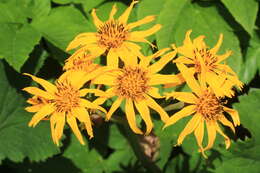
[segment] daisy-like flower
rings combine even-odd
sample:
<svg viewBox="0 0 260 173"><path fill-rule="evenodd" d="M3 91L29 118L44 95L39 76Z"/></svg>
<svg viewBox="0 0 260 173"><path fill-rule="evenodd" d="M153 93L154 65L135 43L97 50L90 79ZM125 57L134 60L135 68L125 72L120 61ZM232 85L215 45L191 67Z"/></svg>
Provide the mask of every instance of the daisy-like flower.
<svg viewBox="0 0 260 173"><path fill-rule="evenodd" d="M158 88L153 86L173 82L177 85L183 82L183 79L178 76L174 75L167 75L157 74L176 54L176 52L171 52L165 55L159 60L155 64L149 65L151 60L155 58L160 56L169 49L163 49L154 54L143 59L139 63L133 62L123 68L116 68L112 71L98 77L93 80L93 83L98 84L103 84L110 87L106 92L106 94L94 101L94 103L101 104L107 100L107 99L115 96L116 98L109 111L106 115L106 119L109 120L114 112L118 109L122 102L125 101L125 109L126 117L128 121L130 127L135 133L140 134L144 133L136 126L135 107L146 124L146 134L150 133L153 127L153 123L150 114L149 107L158 112L161 118L164 122L168 119L168 115L159 104L156 103L153 98L164 98L158 93Z"/></svg>
<svg viewBox="0 0 260 173"><path fill-rule="evenodd" d="M99 19L96 14L96 10L94 8L91 13L96 27L97 28L97 32L82 33L75 37L67 47L67 51L77 48L79 49L71 56L77 56L84 53L84 52L88 51L95 56L99 56L106 52L107 54L107 65L117 67L118 65L119 57L127 64L129 59L133 59L137 62L137 55L141 58L140 49L142 48L133 42L144 42L148 43L152 45L149 41L146 40L146 37L151 35L158 31L161 27L161 25L157 24L147 30L141 31L130 31L136 27L148 23L154 20L156 16L148 16L138 21L131 23L127 24L128 19L134 5L138 2L133 0L130 5L125 11L118 19L114 19L114 16L117 11L116 5L113 6L109 16L108 20L104 22ZM128 59L124 58L127 54Z"/></svg>
<svg viewBox="0 0 260 173"><path fill-rule="evenodd" d="M188 66L195 75L196 77L200 77L204 78L206 82L213 90L217 96L226 96L230 97L234 94L232 90L234 86L238 87L241 91L243 84L238 78L236 74L229 66L225 64L220 64L230 56L232 52L228 51L222 55L216 55L222 43L223 39L223 34L221 34L217 43L213 48L209 49L204 40L205 36L202 35L196 38L192 41L190 38L191 30L187 31L183 45L177 48L178 52L182 55L172 62L178 63L182 63Z"/></svg>
<svg viewBox="0 0 260 173"><path fill-rule="evenodd" d="M182 73L188 85L192 90L192 92L173 92L168 94L167 97L173 97L178 100L188 104L188 105L181 110L170 117L165 124L164 128L174 124L181 119L186 117L191 116L191 120L187 124L183 131L180 134L177 141L177 145L181 145L185 137L193 132L194 132L198 145L204 157L206 157L204 151L212 148L214 143L217 132L223 136L225 140L226 150L230 145L230 141L229 137L225 135L221 129L218 124L219 122L226 126L230 127L235 134L235 130L234 126L240 125L239 113L235 110L224 106L219 97L217 97L213 91L203 80L198 83L190 71L185 65L181 64L177 64L178 68L184 73ZM208 136L208 143L206 147L202 145L204 133L204 124L206 124ZM233 121L234 125L225 117L224 112L227 112L231 117Z"/></svg>
<svg viewBox="0 0 260 173"><path fill-rule="evenodd" d="M42 86L45 90L35 87L27 87L23 89L25 91L29 93L35 95L31 98L27 100L28 103L33 104L25 109L29 112L35 112L35 114L29 123L29 126L35 127L41 120L46 119L50 119L52 138L55 144L59 145L59 141L62 136L65 122L67 122L78 139L81 144L85 144L77 124L77 120L83 124L90 138L92 138L93 134L90 117L87 109L97 109L106 112L103 108L83 98L87 93L103 94L103 92L99 90L95 89L80 89L85 82L79 81L77 77L74 76L70 78L67 76L66 78L62 77L56 81L55 85L43 79L34 76L29 74L24 74L29 76L36 82Z"/></svg>

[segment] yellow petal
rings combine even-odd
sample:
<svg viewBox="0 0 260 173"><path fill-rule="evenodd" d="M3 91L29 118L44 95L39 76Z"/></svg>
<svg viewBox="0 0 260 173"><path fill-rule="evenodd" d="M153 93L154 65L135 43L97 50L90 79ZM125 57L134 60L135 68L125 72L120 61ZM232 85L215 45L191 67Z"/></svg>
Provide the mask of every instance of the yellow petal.
<svg viewBox="0 0 260 173"><path fill-rule="evenodd" d="M176 77L180 80L176 83L169 83L164 85L164 88L169 88L174 87L180 85L181 85L181 84L186 82L181 73L177 73L179 74L176 74Z"/></svg>
<svg viewBox="0 0 260 173"><path fill-rule="evenodd" d="M56 144L58 147L59 145L59 143L56 136L55 125L56 127L56 115L54 112L50 118L50 122L51 132L52 139L55 145Z"/></svg>
<svg viewBox="0 0 260 173"><path fill-rule="evenodd" d="M236 110L228 108L229 107L223 107L224 111L228 113L232 118L235 126L239 126L240 124L240 120L238 112Z"/></svg>
<svg viewBox="0 0 260 173"><path fill-rule="evenodd" d="M201 35L199 36L193 40L193 45L199 50L206 48L206 46L204 40L205 36L203 35Z"/></svg>
<svg viewBox="0 0 260 173"><path fill-rule="evenodd" d="M38 124L38 122L42 120L42 119L48 115L49 115L53 112L54 112L55 109L53 105L47 104L48 105L44 105L32 118L28 125L31 127L31 126L34 127Z"/></svg>
<svg viewBox="0 0 260 173"><path fill-rule="evenodd" d="M207 150L213 147L214 142L216 137L216 123L214 122L208 122L206 121L207 128L208 138L208 145L203 149L206 150Z"/></svg>
<svg viewBox="0 0 260 173"><path fill-rule="evenodd" d="M188 106L187 106L182 109L178 112L173 115L168 119L163 128L165 128L176 123L176 122L185 117L192 115L196 110L195 111L196 107L195 105L190 105Z"/></svg>
<svg viewBox="0 0 260 173"><path fill-rule="evenodd" d="M85 126L88 134L91 139L93 136L93 132L91 122L89 113L87 112L85 108L77 108L73 110L72 115L76 117L80 122L84 123Z"/></svg>
<svg viewBox="0 0 260 173"><path fill-rule="evenodd" d="M222 117L218 120L224 125L230 127L233 132L234 133L235 133L235 129L232 123L226 118L225 117L223 114Z"/></svg>
<svg viewBox="0 0 260 173"><path fill-rule="evenodd" d="M130 36L128 40L135 41L140 42L138 41L142 39L140 38L144 38L153 34L157 32L162 26L159 24L157 24L155 25L149 29L142 31L134 31L130 33Z"/></svg>
<svg viewBox="0 0 260 173"><path fill-rule="evenodd" d="M133 105L133 101L130 99L126 99L125 111L127 120L129 125L133 132L135 132L137 134L143 134L143 132L137 127L136 122L135 114Z"/></svg>
<svg viewBox="0 0 260 173"><path fill-rule="evenodd" d="M169 118L168 114L167 114L161 106L154 101L151 97L147 96L146 95L146 99L145 101L148 106L154 110L159 113L160 117L163 122L166 122Z"/></svg>
<svg viewBox="0 0 260 173"><path fill-rule="evenodd" d="M206 75L206 80L209 85L217 96L223 96L225 91L224 92L222 86L223 80L220 79L220 76L218 76L214 73L212 72L207 72Z"/></svg>
<svg viewBox="0 0 260 173"><path fill-rule="evenodd" d="M85 89L81 89L79 92L81 97L83 97L87 94L90 93L94 93L96 97L97 96L101 96L105 95L105 92L101 90L97 89L89 89L83 88Z"/></svg>
<svg viewBox="0 0 260 173"><path fill-rule="evenodd" d="M43 104L38 104L40 105L35 105L26 107L25 110L28 112L33 112L31 113L38 112L43 106Z"/></svg>
<svg viewBox="0 0 260 173"><path fill-rule="evenodd" d="M107 66L116 67L118 67L119 61L119 59L117 58L119 58L116 52L112 49L110 49L107 55Z"/></svg>
<svg viewBox="0 0 260 173"><path fill-rule="evenodd" d="M202 123L201 119L202 121L202 119L201 115L197 114L195 114L192 118L187 124L184 129L180 134L177 140L177 145L183 144L182 143L185 137L191 133L198 127L199 123Z"/></svg>
<svg viewBox="0 0 260 173"><path fill-rule="evenodd" d="M127 23L127 21L132 10L134 5L139 2L137 1L135 1L133 0L131 4L130 5L118 19L119 21L123 23Z"/></svg>
<svg viewBox="0 0 260 173"><path fill-rule="evenodd" d="M164 98L164 96L161 96L159 92L159 89L155 87L151 87L151 89L150 87L147 94L153 97L154 98L161 99L159 98Z"/></svg>
<svg viewBox="0 0 260 173"><path fill-rule="evenodd" d="M96 43L97 42L97 38L96 34L91 32L92 33L84 33L80 34L74 39L70 42L66 49L66 51L68 51L76 48L79 47L92 43Z"/></svg>
<svg viewBox="0 0 260 173"><path fill-rule="evenodd" d="M194 64L194 61L193 60L189 58L184 56L181 56L173 60L174 63L178 63L189 64Z"/></svg>
<svg viewBox="0 0 260 173"><path fill-rule="evenodd" d="M148 135L151 131L153 127L153 124L150 116L150 112L148 107L145 101L143 100L139 101L134 101L135 105L137 109L140 114L140 115L144 121L146 125L146 130L145 135Z"/></svg>
<svg viewBox="0 0 260 173"><path fill-rule="evenodd" d="M199 147L203 154L204 154L203 150L202 141L203 143L204 131L204 121L202 121L202 123L201 121L196 129L195 128L194 134L196 138L197 143Z"/></svg>
<svg viewBox="0 0 260 173"><path fill-rule="evenodd" d="M55 112L56 116L56 124L55 129L56 141L57 145L59 140L62 136L65 123L65 114L66 113L62 112L61 113Z"/></svg>
<svg viewBox="0 0 260 173"><path fill-rule="evenodd" d="M182 77L181 79L180 76L176 75L166 75L158 74L154 74L150 77L152 78L148 81L148 85L157 85L161 84L174 83L177 85L179 85L183 83L184 82Z"/></svg>
<svg viewBox="0 0 260 173"><path fill-rule="evenodd" d="M210 50L210 51L212 54L216 54L218 51L223 41L223 34L221 33L219 37L219 39L216 45L211 49Z"/></svg>
<svg viewBox="0 0 260 173"><path fill-rule="evenodd" d="M38 83L48 92L52 94L53 94L58 91L57 90L56 86L45 80L32 75L27 73L23 73L23 74L31 77L34 81Z"/></svg>
<svg viewBox="0 0 260 173"><path fill-rule="evenodd" d="M172 97L173 97L178 100L183 102L188 103L194 104L196 103L198 99L194 94L186 92L174 92L167 94L167 97L171 96Z"/></svg>
<svg viewBox="0 0 260 173"><path fill-rule="evenodd" d="M82 145L86 144L85 143L83 139L80 131L79 130L76 120L74 116L69 114L67 117L67 121L73 132Z"/></svg>
<svg viewBox="0 0 260 173"><path fill-rule="evenodd" d="M87 108L93 109L97 109L105 113L107 112L105 109L100 106L97 106L99 105L95 103L97 102L93 103L85 99L80 99L80 105Z"/></svg>
<svg viewBox="0 0 260 173"><path fill-rule="evenodd" d="M232 55L232 51L227 51L225 54L221 55L216 55L217 59L216 65L217 64L218 64L223 61L227 59L228 57Z"/></svg>
<svg viewBox="0 0 260 173"><path fill-rule="evenodd" d="M195 79L193 75L194 75L193 72L190 71L185 65L181 63L178 63L176 64L182 75L188 85L192 90L194 92L198 95L201 95L201 90L199 85Z"/></svg>
<svg viewBox="0 0 260 173"><path fill-rule="evenodd" d="M111 72L110 74L110 72L106 72L106 73L99 76L92 80L92 83L95 84L101 84L111 86L115 85L115 81L117 76L118 75Z"/></svg>
<svg viewBox="0 0 260 173"><path fill-rule="evenodd" d="M53 99L54 97L54 96L47 92L38 88L34 87L28 87L21 89L31 94L42 97L46 99Z"/></svg>
<svg viewBox="0 0 260 173"><path fill-rule="evenodd" d="M178 53L179 53L187 57L193 58L194 56L194 47L192 42L190 38L190 33L191 35L192 30L188 30L186 33L185 38L183 44L184 45L177 48Z"/></svg>
<svg viewBox="0 0 260 173"><path fill-rule="evenodd" d="M135 22L130 23L126 26L128 29L132 29L138 26L148 23L152 22L155 18L155 16L147 16L142 19Z"/></svg>
<svg viewBox="0 0 260 173"><path fill-rule="evenodd" d="M158 61L153 64L148 68L151 73L156 73L163 69L167 63L169 63L176 55L176 51L173 51L165 55Z"/></svg>
<svg viewBox="0 0 260 173"><path fill-rule="evenodd" d="M115 19L114 18L115 13L116 15L117 9L116 4L115 3L112 7L112 9L109 16L109 20Z"/></svg>
<svg viewBox="0 0 260 173"><path fill-rule="evenodd" d="M148 67L151 61L152 60L156 58L161 56L162 55L167 51L171 49L168 48L164 48L164 49L159 50L153 54L152 55L141 58L139 65L144 68Z"/></svg>
<svg viewBox="0 0 260 173"><path fill-rule="evenodd" d="M116 99L116 102L115 100L111 107L109 111L106 115L106 120L109 120L113 114L119 107L121 104L123 100L123 99L124 98L120 97Z"/></svg>
<svg viewBox="0 0 260 173"><path fill-rule="evenodd" d="M91 13L93 19L94 25L95 23L96 28L98 28L104 24L97 16L96 13L96 9L93 9Z"/></svg>
<svg viewBox="0 0 260 173"><path fill-rule="evenodd" d="M225 135L220 128L216 122L216 126L215 126L218 133L219 133L224 137L225 141L226 148L227 150L230 146L231 142L228 136Z"/></svg>

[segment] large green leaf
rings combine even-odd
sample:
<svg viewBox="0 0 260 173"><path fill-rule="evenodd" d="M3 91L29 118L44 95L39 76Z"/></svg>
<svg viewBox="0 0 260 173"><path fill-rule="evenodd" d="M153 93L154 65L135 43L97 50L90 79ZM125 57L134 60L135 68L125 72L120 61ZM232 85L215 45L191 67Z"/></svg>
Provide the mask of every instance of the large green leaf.
<svg viewBox="0 0 260 173"><path fill-rule="evenodd" d="M179 18L181 18L180 14L183 9L183 8L188 1L184 0L169 0L165 2L163 7L158 17L157 22L161 24L162 24L162 29L161 29L156 33L156 37L158 48L161 49L167 47L169 47L173 42L173 37L169 37L169 33L173 33L171 32L176 28L174 28L176 23Z"/></svg>
<svg viewBox="0 0 260 173"><path fill-rule="evenodd" d="M250 40L249 45L249 46L247 49L245 57L245 62L243 67L242 65L241 76L241 80L246 83L248 83L254 78L256 73L259 68L260 70L260 58L259 60L260 54L260 39L257 33L255 31L254 34Z"/></svg>
<svg viewBox="0 0 260 173"><path fill-rule="evenodd" d="M78 34L82 32L86 32L88 29L89 25L87 21L83 15L75 8L71 6L66 6L68 7L60 7L52 9L49 16L44 17L37 20L32 23L33 27L37 29L38 31L42 33L43 37L59 48L63 50L65 50L65 49L71 40Z"/></svg>
<svg viewBox="0 0 260 173"><path fill-rule="evenodd" d="M1 87L0 98L0 142L0 161L6 158L16 162L21 161L27 156L31 161L36 161L43 160L57 153L58 153L58 149L53 143L50 136L50 130L49 123L45 122L41 122L38 126L33 129L28 127L27 125L31 117L31 114L24 111L24 107L25 101L21 95L9 84L7 76L10 78L11 74L5 72L5 68L10 68L3 65L3 61L0 64L0 83Z"/></svg>
<svg viewBox="0 0 260 173"><path fill-rule="evenodd" d="M256 0L221 0L233 16L238 23L240 23L249 34L252 34L254 28L258 10L258 4Z"/></svg>
<svg viewBox="0 0 260 173"><path fill-rule="evenodd" d="M174 39L177 46L182 45L186 32L191 29L193 30L191 37L194 38L199 35L204 35L206 36L205 40L207 44L211 47L215 45L219 37L219 33L223 33L224 37L223 43L219 52L219 54L223 53L228 50L232 50L234 54L227 59L227 63L238 73L241 67L242 57L238 39L226 21L220 16L218 11L218 7L216 3L208 3L202 7L202 4L192 3L189 0L178 15L180 16L177 21L174 28L173 28L172 32L169 32L168 36ZM158 43L161 38L162 37L157 37ZM160 43L163 44L170 44L168 43Z"/></svg>
<svg viewBox="0 0 260 173"><path fill-rule="evenodd" d="M17 6L12 3L12 1L2 1L4 2L0 2L0 23L25 23L26 21L26 16L23 12L23 8L20 8L20 6Z"/></svg>
<svg viewBox="0 0 260 173"><path fill-rule="evenodd" d="M37 31L28 24L11 24L3 23L2 25L1 23L0 34L1 32L0 39L0 54L6 59L8 63L18 71L19 71L22 66L28 58L30 53L33 49L35 45L39 42L41 36L40 35L38 31Z"/></svg>

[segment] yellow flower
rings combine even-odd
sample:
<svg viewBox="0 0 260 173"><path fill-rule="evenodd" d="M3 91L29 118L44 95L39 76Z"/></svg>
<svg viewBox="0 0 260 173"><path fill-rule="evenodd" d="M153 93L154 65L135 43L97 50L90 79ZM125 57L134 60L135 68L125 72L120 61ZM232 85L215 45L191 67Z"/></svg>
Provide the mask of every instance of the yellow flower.
<svg viewBox="0 0 260 173"><path fill-rule="evenodd" d="M87 109L98 109L104 112L106 112L103 108L83 98L87 93L103 94L102 91L95 89L80 89L85 82L79 81L76 75L70 78L67 76L66 78L62 77L56 81L55 85L43 79L34 76L29 74L24 74L29 76L36 82L40 84L44 89L40 89L36 87L27 87L23 89L25 91L35 96L27 100L28 103L33 104L25 109L29 112L36 112L35 114L29 123L29 126L35 127L41 120L46 119L50 119L52 138L55 144L59 145L59 141L62 136L64 126L66 121L69 125L81 144L85 144L84 143L80 130L78 129L77 120L84 124L86 130L90 138L94 137L92 129L91 122Z"/></svg>
<svg viewBox="0 0 260 173"><path fill-rule="evenodd" d="M99 56L106 52L107 52L107 65L117 67L119 61L119 57L127 64L129 59L133 59L133 61L137 61L137 55L141 58L140 49L142 48L133 42L145 42L153 45L144 38L151 35L158 31L161 27L160 23L153 26L153 27L147 30L141 31L130 31L134 28L143 24L149 23L155 19L155 16L148 16L138 21L131 23L127 24L127 21L134 5L138 1L132 1L132 3L118 19L114 19L114 16L117 11L116 5L113 6L109 16L108 20L104 22L97 17L95 8L91 12L97 31L96 33L92 32L86 33L82 33L75 37L67 47L67 51L77 48L80 48L71 56L77 56L87 51L88 51L95 56ZM128 59L125 58L125 55L128 55Z"/></svg>
<svg viewBox="0 0 260 173"><path fill-rule="evenodd" d="M154 85L157 85L169 83L169 82L178 84L183 82L182 79L175 75L167 75L157 74L176 54L176 52L171 52L165 55L159 60L155 64L149 65L151 60L155 58L160 56L169 49L163 49L152 55L144 58L138 63L136 62L128 65L121 69L120 68L116 68L112 71L98 77L93 80L93 83L98 84L103 84L111 87L106 91L106 95L95 100L94 103L101 104L109 98L116 96L116 100L115 100L106 116L106 119L109 120L114 112L116 111L124 100L126 101L125 105L125 109L126 117L131 128L134 132L138 134L142 134L142 131L138 128L136 124L135 111L134 107L135 107L144 121L146 125L146 134L150 133L153 127L152 118L151 120L150 114L149 107L158 112L162 120L165 121L168 119L168 115L159 104L156 103L153 98L164 98L158 93L158 88L154 87Z"/></svg>
<svg viewBox="0 0 260 173"><path fill-rule="evenodd" d="M230 139L222 131L217 122L219 122L226 126L230 127L235 134L235 130L234 126L240 125L239 115L237 111L224 106L221 101L214 93L211 88L206 85L205 81L200 81L200 85L196 80L188 68L184 65L180 63L181 64L177 64L178 68L183 72L183 77L185 78L188 85L192 90L192 93L188 92L173 92L168 94L167 97L173 97L180 101L190 104L181 110L170 117L165 124L164 128L170 125L174 124L181 119L188 116L192 116L191 120L188 123L184 129L179 136L177 141L177 145L181 145L185 137L194 131L195 136L200 150L205 157L204 151L209 149L213 146L217 132L223 136L225 140L226 148L229 148L230 144ZM202 145L204 133L204 121L206 124L208 136L208 143L205 149ZM233 121L234 125L224 116L224 112L227 112L231 117Z"/></svg>
<svg viewBox="0 0 260 173"><path fill-rule="evenodd" d="M232 52L228 51L222 55L217 55L217 51L218 51L222 43L223 39L223 35L221 33L217 44L213 48L209 49L208 48L204 41L204 36L202 35L196 38L192 42L190 38L191 30L186 33L185 39L182 46L177 48L178 52L183 55L179 57L172 62L185 64L193 70L190 71L196 75L196 77L203 78L206 82L213 90L217 96L226 96L230 97L234 94L232 90L233 87L236 86L241 90L243 84L238 78L236 74L229 66L225 64L220 63L225 60L230 56Z"/></svg>

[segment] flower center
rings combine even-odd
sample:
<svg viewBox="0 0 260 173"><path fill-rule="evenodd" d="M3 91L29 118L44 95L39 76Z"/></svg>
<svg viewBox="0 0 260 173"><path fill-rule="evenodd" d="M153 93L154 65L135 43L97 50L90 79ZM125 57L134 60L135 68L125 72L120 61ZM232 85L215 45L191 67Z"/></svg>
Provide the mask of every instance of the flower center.
<svg viewBox="0 0 260 173"><path fill-rule="evenodd" d="M147 92L149 88L148 83L149 78L147 76L147 72L142 69L138 67L126 67L122 69L122 71L123 73L117 77L116 93L120 96L127 98L129 98L135 100L140 99L144 99L144 93L146 93Z"/></svg>
<svg viewBox="0 0 260 173"><path fill-rule="evenodd" d="M79 90L78 90L71 85L67 80L61 82L57 81L56 87L57 85L57 89L58 91L54 94L56 95L56 99L54 100L54 104L56 107L56 111L61 112L69 112L74 108L79 106L80 98Z"/></svg>
<svg viewBox="0 0 260 173"><path fill-rule="evenodd" d="M129 31L126 29L124 24L120 23L117 21L112 20L107 22L99 28L98 33L97 31L98 43L99 45L104 46L108 49L113 48L117 48L121 46L122 44L127 38L129 34Z"/></svg>
<svg viewBox="0 0 260 173"><path fill-rule="evenodd" d="M215 64L217 61L217 57L214 56L210 51L205 48L198 50L197 48L195 52L194 50L195 58L195 69L197 73L200 73L201 71L201 65L199 61L196 56L196 53L199 53L205 64L207 70L209 71L215 68Z"/></svg>
<svg viewBox="0 0 260 173"><path fill-rule="evenodd" d="M207 121L215 121L219 119L223 111L223 108L220 101L215 95L215 94L208 90L207 89L199 99L196 105L198 107L196 108L198 113L202 114L203 118Z"/></svg>

